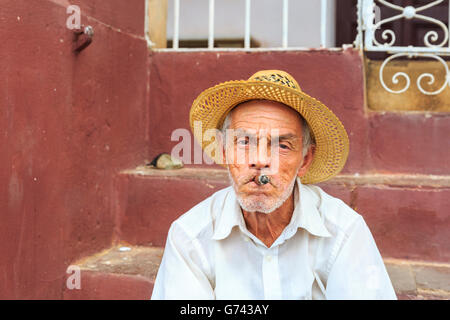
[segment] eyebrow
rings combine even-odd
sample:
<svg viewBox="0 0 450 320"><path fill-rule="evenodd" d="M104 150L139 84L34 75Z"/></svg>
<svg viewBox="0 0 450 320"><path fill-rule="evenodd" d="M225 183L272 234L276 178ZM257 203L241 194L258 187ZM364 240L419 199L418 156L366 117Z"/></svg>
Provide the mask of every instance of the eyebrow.
<svg viewBox="0 0 450 320"><path fill-rule="evenodd" d="M286 134L278 136L278 140L280 141L291 140L296 140L300 138L295 134L291 133L287 133L289 134ZM274 138L277 138L277 136L274 136Z"/></svg>
<svg viewBox="0 0 450 320"><path fill-rule="evenodd" d="M270 138L274 140L278 139L278 141L296 140L300 139L297 134L292 133L288 133L286 134L285 134L278 136L274 135ZM237 128L235 137L241 137L243 136L251 138L256 138L256 135L253 133L251 133L241 129L238 129Z"/></svg>

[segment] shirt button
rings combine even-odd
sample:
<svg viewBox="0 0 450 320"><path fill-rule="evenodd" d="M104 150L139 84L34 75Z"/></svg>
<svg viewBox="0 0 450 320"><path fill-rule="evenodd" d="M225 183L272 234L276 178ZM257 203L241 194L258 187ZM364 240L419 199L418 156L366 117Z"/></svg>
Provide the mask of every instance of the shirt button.
<svg viewBox="0 0 450 320"><path fill-rule="evenodd" d="M270 262L272 258L272 256L270 255L268 255L265 257L266 261Z"/></svg>

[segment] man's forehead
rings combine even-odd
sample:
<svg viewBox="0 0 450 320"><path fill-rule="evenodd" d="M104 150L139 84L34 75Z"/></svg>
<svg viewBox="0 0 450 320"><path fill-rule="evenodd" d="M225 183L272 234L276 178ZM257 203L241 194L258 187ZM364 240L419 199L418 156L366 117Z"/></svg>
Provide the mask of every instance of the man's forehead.
<svg viewBox="0 0 450 320"><path fill-rule="evenodd" d="M231 111L231 120L229 128L245 130L249 132L256 129L258 131L266 129L278 129L281 134L294 134L301 135L302 119L299 113L290 107L276 101L264 100L251 100L240 104Z"/></svg>
<svg viewBox="0 0 450 320"><path fill-rule="evenodd" d="M277 101L264 99L251 99L253 100L248 100L241 103L240 103L234 107L232 111L234 111L240 109L248 109L253 107L254 108L256 107L263 108L271 110L276 109L283 109L290 110L296 113L292 108L285 104Z"/></svg>

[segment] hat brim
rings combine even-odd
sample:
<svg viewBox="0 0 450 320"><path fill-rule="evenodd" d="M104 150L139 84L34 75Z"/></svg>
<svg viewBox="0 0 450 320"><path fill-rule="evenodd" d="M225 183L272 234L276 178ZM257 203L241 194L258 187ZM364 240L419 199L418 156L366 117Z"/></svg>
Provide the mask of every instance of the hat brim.
<svg viewBox="0 0 450 320"><path fill-rule="evenodd" d="M348 156L349 148L349 142L347 133L343 125L334 113L322 103L316 99L299 90L290 88L276 83L261 81L241 81L228 81L205 90L194 101L190 111L190 125L196 139L202 147L205 153L217 163L221 162L222 155L213 154L215 149L207 146L214 142L204 140L203 135L209 129L220 129L226 116L236 105L249 100L262 99L280 102L296 110L307 122L311 129L316 144L313 160L306 174L301 178L301 182L305 184L316 183L326 181L340 172L344 166ZM201 132L194 129L194 121L201 121Z"/></svg>

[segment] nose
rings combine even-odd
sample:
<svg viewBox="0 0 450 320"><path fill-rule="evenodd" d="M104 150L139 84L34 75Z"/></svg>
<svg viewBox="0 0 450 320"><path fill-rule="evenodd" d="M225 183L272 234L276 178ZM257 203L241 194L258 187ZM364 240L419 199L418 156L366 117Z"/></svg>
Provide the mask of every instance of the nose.
<svg viewBox="0 0 450 320"><path fill-rule="evenodd" d="M271 165L270 148L267 148L267 146L263 144L259 144L258 147L258 151L256 155L250 155L249 164L251 168L260 170L263 169L269 169Z"/></svg>

